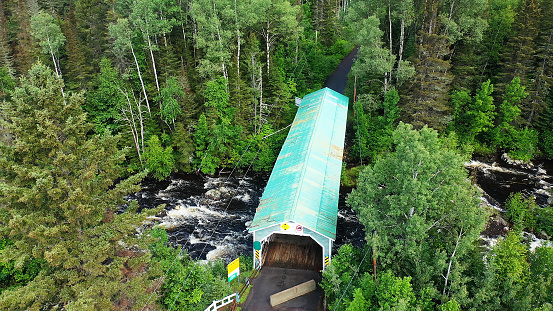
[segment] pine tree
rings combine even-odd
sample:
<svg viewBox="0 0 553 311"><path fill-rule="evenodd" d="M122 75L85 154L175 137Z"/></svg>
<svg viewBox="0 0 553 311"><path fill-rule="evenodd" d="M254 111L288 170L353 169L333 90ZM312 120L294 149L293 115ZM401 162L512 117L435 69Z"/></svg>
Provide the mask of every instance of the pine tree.
<svg viewBox="0 0 553 311"><path fill-rule="evenodd" d="M489 77L493 77L497 75L500 69L500 56L506 47L505 43L513 32L513 26L518 8L519 0L490 0L487 22L488 26L484 33L484 38L482 43L477 48L478 54L482 55L482 63L479 64L482 76Z"/></svg>
<svg viewBox="0 0 553 311"><path fill-rule="evenodd" d="M0 307L15 309L34 309L62 306L66 309L88 309L111 310L119 308L135 309L145 305L147 297L145 293L153 283L148 273L150 256L144 238L136 235L137 228L147 217L159 209L138 213L136 202L130 203L123 212L124 195L138 190L143 173L119 180L123 172L121 164L125 157L125 152L117 149L118 137L109 135L86 137L91 128L81 107L84 98L78 94L70 94L64 99L60 91L64 82L39 62L29 72L29 77L21 79L21 87L14 91L12 101L5 104L8 112L6 126L14 138L12 144L0 144L0 235L17 241L2 251L3 261L15 261L16 265L30 258L43 259L47 264L39 274L25 286L12 290L4 291L0 297Z"/></svg>
<svg viewBox="0 0 553 311"><path fill-rule="evenodd" d="M502 72L499 76L500 83L496 83L500 95L504 93L505 86L516 77L520 77L522 85L528 85L527 91L530 95L527 99L523 101L521 108L523 117L530 123L532 123L536 112L536 107L533 106L531 100L535 95L535 85L528 83L535 79L536 68L534 63L537 46L536 41L539 30L539 21L542 16L539 0L525 0L523 6L516 17L514 28L515 35L508 41L505 51L501 56L503 68Z"/></svg>
<svg viewBox="0 0 553 311"><path fill-rule="evenodd" d="M109 3L101 0L77 0L75 3L75 11L77 35L83 45L81 47L86 56L88 64L92 64L97 65L105 54L105 52L108 46L108 26L110 22L107 17L110 11Z"/></svg>
<svg viewBox="0 0 553 311"><path fill-rule="evenodd" d="M81 89L88 89L89 85L91 68L87 63L83 49L81 48L82 44L77 35L75 14L74 10L70 8L68 16L65 20L64 26L64 34L66 38L66 49L67 61L64 67L67 74L67 79L69 88L74 90Z"/></svg>
<svg viewBox="0 0 553 311"><path fill-rule="evenodd" d="M183 122L178 122L175 124L175 128L171 136L171 140L173 149L175 154L175 167L177 171L186 172L192 172L192 161L194 154L194 143L192 140L192 136L188 130L184 126Z"/></svg>
<svg viewBox="0 0 553 311"><path fill-rule="evenodd" d="M13 65L13 60L11 56L11 50L8 44L8 39L7 22L4 13L4 9L0 4L0 67L4 67L7 69L8 73L11 77L15 77L15 69Z"/></svg>
<svg viewBox="0 0 553 311"><path fill-rule="evenodd" d="M536 126L539 131L539 146L543 153L550 158L553 158L553 129L550 124L553 124L553 91L550 89L547 96L546 95L545 104L546 108L538 117L536 124Z"/></svg>
<svg viewBox="0 0 553 311"><path fill-rule="evenodd" d="M536 47L535 62L536 66L534 82L535 86L535 92L530 100L531 102L531 114L529 117L529 121L535 120L547 107L547 97L553 86L553 1L549 0L540 1L542 12L539 27L539 33L536 39L537 49Z"/></svg>
<svg viewBox="0 0 553 311"><path fill-rule="evenodd" d="M15 35L15 45L13 54L15 66L18 73L26 73L30 68L32 64L32 59L36 56L38 56L37 51L32 41L30 30L31 29L30 22L30 14L25 0L18 0L11 15L10 22L18 25Z"/></svg>
<svg viewBox="0 0 553 311"><path fill-rule="evenodd" d="M417 128L421 128L425 125L438 130L444 129L447 125L451 118L451 109L448 104L450 85L452 81L452 76L450 72L451 63L445 58L451 53L446 35L420 31L418 38L420 43L417 47L417 57L414 61L416 73L412 79L407 85L408 89L408 93L404 98L404 120L410 122Z"/></svg>
<svg viewBox="0 0 553 311"><path fill-rule="evenodd" d="M451 52L449 39L447 35L443 33L443 26L440 21L439 9L442 4L441 0L431 0L419 3L420 7L421 27L416 38L416 44L415 58L413 62L416 72L412 79L406 85L407 91L403 98L403 120L408 122L420 129L425 125L438 130L444 129L451 120L451 109L448 104L450 87L453 77L450 71L451 67L450 58Z"/></svg>

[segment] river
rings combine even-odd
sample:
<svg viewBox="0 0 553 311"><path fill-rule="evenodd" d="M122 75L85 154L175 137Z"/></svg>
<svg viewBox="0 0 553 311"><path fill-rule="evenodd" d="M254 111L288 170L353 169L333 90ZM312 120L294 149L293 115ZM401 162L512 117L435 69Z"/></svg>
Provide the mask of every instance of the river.
<svg viewBox="0 0 553 311"><path fill-rule="evenodd" d="M128 198L138 200L141 207L150 208L162 204L166 205L165 210L156 217L155 221L167 229L172 243L185 248L193 258L206 260L223 259L227 261L241 254L249 255L253 247L252 235L248 231L249 225L255 215L255 211L269 176L268 174L236 177L206 177L191 174L187 175L174 175L166 180L145 179L142 183L142 190ZM489 226L482 236L484 243L492 245L497 238L506 232L509 225L500 217L504 211L504 204L511 192L521 192L526 196L534 195L539 206L545 207L552 203L552 198L548 191L553 188L553 161L538 161L532 166L509 163L502 158L497 161L472 160L465 165L474 180L483 191L482 202L497 211L490 220ZM342 187L340 191L339 208L335 249L347 242L360 247L364 244L364 230L353 211L345 203L345 199L351 188ZM527 234L527 238L535 244L540 241L534 236Z"/></svg>
<svg viewBox="0 0 553 311"><path fill-rule="evenodd" d="M128 197L137 200L141 208L151 208L162 204L166 205L164 211L155 217L154 221L167 229L171 242L175 245L185 248L193 258L205 260L213 260L219 258L230 260L241 254L249 255L253 247L252 235L248 232L248 228L253 218L263 190L268 180L269 174L261 174L253 176L231 177L202 177L198 175L175 175L164 181L158 181L154 179L145 179L142 183L142 191ZM363 245L364 231L355 214L345 203L345 197L352 189L343 187L340 192L336 247L346 243L352 243L360 247Z"/></svg>

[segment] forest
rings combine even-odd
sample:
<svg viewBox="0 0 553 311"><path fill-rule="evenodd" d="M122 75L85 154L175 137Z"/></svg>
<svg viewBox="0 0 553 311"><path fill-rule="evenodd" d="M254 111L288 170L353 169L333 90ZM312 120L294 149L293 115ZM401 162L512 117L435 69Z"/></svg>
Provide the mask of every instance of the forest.
<svg viewBox="0 0 553 311"><path fill-rule="evenodd" d="M15 310L204 310L212 301L229 294L223 262L199 264L169 244L166 232L143 225L147 218L160 212L164 206L148 210L124 199L138 190L144 177L162 180L179 173L215 175L237 172L270 172L295 114L294 99L320 89L331 72L352 49L359 48L345 92L352 99L344 159L343 182L357 185L346 201L358 214L367 234L365 250L344 245L335 256L321 283L331 310L553 310L553 248L544 246L531 251L520 236L524 230L548 240L553 234L553 207L539 207L532 198L513 192L506 205L510 231L493 249L483 252L477 241L491 213L479 204L479 191L462 165L473 156L493 159L502 155L524 162L553 159L553 0L39 0L1 0L0 11L0 307ZM373 279L370 256L378 258L380 274Z"/></svg>

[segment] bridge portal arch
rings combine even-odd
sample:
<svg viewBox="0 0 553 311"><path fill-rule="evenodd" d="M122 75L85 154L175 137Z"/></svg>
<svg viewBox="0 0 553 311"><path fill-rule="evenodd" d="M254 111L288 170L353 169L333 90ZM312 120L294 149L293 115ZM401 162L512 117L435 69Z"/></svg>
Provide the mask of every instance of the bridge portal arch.
<svg viewBox="0 0 553 311"><path fill-rule="evenodd" d="M303 226L302 224L293 221L289 221L253 232L254 242L254 266L257 267L264 265L276 267L284 267L298 269L319 271L324 270L330 262L331 252L334 240Z"/></svg>

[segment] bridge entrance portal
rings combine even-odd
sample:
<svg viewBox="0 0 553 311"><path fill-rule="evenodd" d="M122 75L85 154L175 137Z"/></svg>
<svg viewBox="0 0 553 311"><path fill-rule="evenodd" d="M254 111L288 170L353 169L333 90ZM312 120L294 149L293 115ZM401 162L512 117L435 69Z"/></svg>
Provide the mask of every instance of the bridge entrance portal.
<svg viewBox="0 0 553 311"><path fill-rule="evenodd" d="M323 270L323 263L321 259L323 255L323 248L309 236L303 236L284 234L280 234L274 233L269 239L264 265L266 266L275 267L295 269L319 271Z"/></svg>

